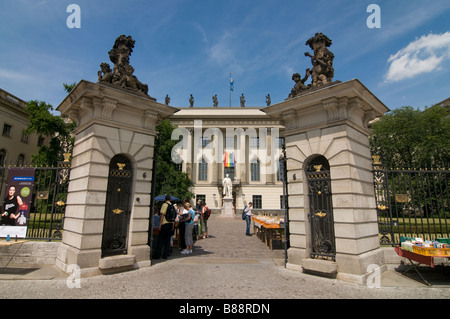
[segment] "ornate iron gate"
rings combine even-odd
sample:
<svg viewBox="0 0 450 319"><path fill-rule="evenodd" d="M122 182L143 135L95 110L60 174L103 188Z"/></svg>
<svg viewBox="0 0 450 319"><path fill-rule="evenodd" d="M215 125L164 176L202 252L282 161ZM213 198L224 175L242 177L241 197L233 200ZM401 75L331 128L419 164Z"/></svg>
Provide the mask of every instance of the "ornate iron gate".
<svg viewBox="0 0 450 319"><path fill-rule="evenodd" d="M122 155L117 155L110 161L106 202L102 243L102 257L127 253L127 243L130 214L130 201L133 176L133 171L130 160Z"/></svg>
<svg viewBox="0 0 450 319"><path fill-rule="evenodd" d="M64 153L65 161L60 161L56 167L35 167L29 166L29 168L33 168L35 172L32 199L30 205L30 212L28 218L28 223L26 239L40 239L49 241L62 239L63 226L65 213L67 193L71 166L70 157L70 153ZM12 167L0 167L0 194L2 202L6 189L7 178Z"/></svg>
<svg viewBox="0 0 450 319"><path fill-rule="evenodd" d="M327 258L335 261L335 254L336 256L335 242L334 223L332 202L331 183L329 163L325 157L321 156L316 156L307 167L306 173L309 189L309 203L310 213L308 215L311 227L311 242L312 246L311 254L311 258Z"/></svg>
<svg viewBox="0 0 450 319"><path fill-rule="evenodd" d="M450 238L450 168L418 169L407 169L391 168L382 161L380 155L373 155L373 174L376 206L377 210L380 244L394 246L400 244L400 237L419 237L425 240L433 240L437 238Z"/></svg>

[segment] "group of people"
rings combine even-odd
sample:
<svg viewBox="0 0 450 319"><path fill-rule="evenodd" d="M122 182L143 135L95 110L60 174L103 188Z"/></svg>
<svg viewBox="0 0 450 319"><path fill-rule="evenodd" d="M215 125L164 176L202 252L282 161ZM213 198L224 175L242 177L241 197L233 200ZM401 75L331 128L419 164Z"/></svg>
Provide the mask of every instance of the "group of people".
<svg viewBox="0 0 450 319"><path fill-rule="evenodd" d="M158 212L156 209L153 218L154 241L156 241L153 253L153 259L157 259L162 258L166 259L172 254L173 241L176 227L178 227L180 236L180 247L183 249L180 254L187 255L192 253L194 239L208 238L208 229L207 222L210 212L204 201L198 201L196 209L193 208L188 200L184 200L181 205L171 203L171 196L166 194L165 201ZM177 215L174 221L170 221L166 217L168 209L172 209L171 205L175 208Z"/></svg>

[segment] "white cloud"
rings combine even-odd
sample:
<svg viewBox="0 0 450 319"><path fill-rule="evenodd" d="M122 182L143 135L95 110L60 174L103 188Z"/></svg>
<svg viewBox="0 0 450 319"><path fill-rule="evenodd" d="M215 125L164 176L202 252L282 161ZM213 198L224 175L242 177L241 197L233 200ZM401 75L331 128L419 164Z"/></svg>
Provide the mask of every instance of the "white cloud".
<svg viewBox="0 0 450 319"><path fill-rule="evenodd" d="M450 59L450 31L442 34L430 34L422 37L412 42L392 56L387 60L390 64L389 69L385 77L386 82L394 82L412 78L423 73L427 73L441 69L442 63L446 60Z"/></svg>

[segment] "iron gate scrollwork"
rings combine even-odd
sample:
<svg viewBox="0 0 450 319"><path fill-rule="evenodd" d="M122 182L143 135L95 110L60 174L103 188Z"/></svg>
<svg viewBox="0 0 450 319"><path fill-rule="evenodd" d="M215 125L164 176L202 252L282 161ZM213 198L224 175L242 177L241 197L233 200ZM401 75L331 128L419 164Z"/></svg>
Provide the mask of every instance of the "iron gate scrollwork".
<svg viewBox="0 0 450 319"><path fill-rule="evenodd" d="M417 169L396 168L386 159L379 155L373 154L373 178L379 233L380 245L399 246L402 237L420 238L433 241L439 238L450 238L450 172L449 167Z"/></svg>
<svg viewBox="0 0 450 319"><path fill-rule="evenodd" d="M310 212L308 216L311 227L311 258L323 258L335 260L336 251L335 246L334 220L333 213L331 186L330 169L329 164L326 158L322 156L317 156L311 160L306 169L306 173L309 190L309 204Z"/></svg>
<svg viewBox="0 0 450 319"><path fill-rule="evenodd" d="M127 253L127 242L130 214L130 201L133 175L133 171L130 160L122 155L117 155L110 161L106 202L102 242L102 257Z"/></svg>

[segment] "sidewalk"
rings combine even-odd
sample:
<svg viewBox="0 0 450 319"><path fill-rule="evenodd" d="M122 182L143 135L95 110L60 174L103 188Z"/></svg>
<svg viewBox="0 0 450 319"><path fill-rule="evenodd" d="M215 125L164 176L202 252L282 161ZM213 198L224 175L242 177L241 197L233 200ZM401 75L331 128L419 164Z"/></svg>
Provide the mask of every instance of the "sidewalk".
<svg viewBox="0 0 450 319"><path fill-rule="evenodd" d="M54 267L34 268L19 270L14 273L0 274L0 291L9 291L6 297L19 295L23 298L41 299L52 298L66 299L91 298L158 299L162 298L201 299L293 299L313 298L330 299L373 299L377 298L406 299L410 298L441 299L450 297L449 281L430 287L406 277L395 271L388 271L382 274L379 289L347 283L339 280L310 275L284 268L284 249L271 250L255 236L245 236L245 222L240 219L221 219L213 215L208 222L210 237L195 242L192 255L180 255L180 249L176 248L167 260L161 259L154 261L152 266L131 271L109 275L81 278L79 288L72 288L67 285L67 276Z"/></svg>

